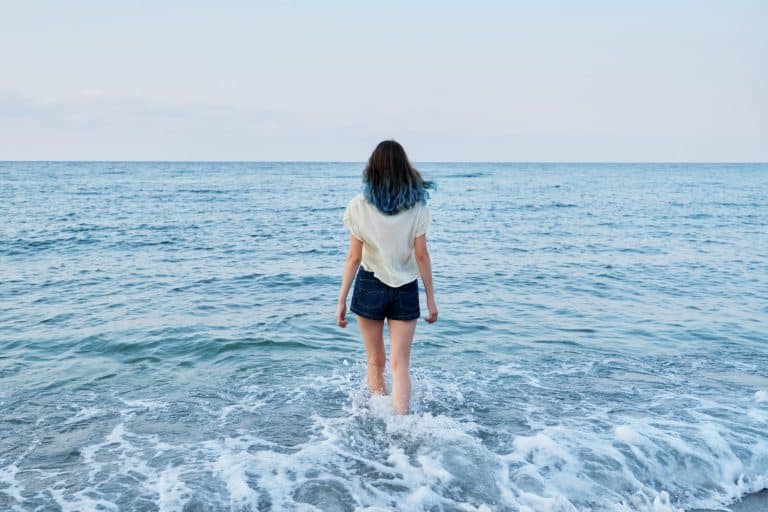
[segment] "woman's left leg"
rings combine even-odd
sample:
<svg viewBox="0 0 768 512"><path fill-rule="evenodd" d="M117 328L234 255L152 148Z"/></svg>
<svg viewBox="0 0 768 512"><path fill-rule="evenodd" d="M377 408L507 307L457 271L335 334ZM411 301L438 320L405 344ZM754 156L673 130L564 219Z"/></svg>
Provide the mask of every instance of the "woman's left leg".
<svg viewBox="0 0 768 512"><path fill-rule="evenodd" d="M384 321L370 319L357 315L358 325L366 348L367 356L367 377L370 390L372 394L386 394L384 378L384 371L386 360L385 349L383 339L383 329Z"/></svg>
<svg viewBox="0 0 768 512"><path fill-rule="evenodd" d="M392 388L392 396L394 409L399 414L406 414L409 410L411 387L409 371L411 347L417 320L397 320L389 319L390 345L390 365L393 377Z"/></svg>

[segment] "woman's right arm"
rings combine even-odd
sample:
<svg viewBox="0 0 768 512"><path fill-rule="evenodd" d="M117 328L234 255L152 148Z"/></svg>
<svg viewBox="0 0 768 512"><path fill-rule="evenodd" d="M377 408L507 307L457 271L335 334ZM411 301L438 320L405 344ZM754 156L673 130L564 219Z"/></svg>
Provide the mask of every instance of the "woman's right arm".
<svg viewBox="0 0 768 512"><path fill-rule="evenodd" d="M426 235L421 235L416 238L414 242L414 249L416 260L422 279L425 291L429 313L425 318L428 323L432 323L436 321L438 316L438 310L435 302L432 278L431 261L427 247L426 239Z"/></svg>

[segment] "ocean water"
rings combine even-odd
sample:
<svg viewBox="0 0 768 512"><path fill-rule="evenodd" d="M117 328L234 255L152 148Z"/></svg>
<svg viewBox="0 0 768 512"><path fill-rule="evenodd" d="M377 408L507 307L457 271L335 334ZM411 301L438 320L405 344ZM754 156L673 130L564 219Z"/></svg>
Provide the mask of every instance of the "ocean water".
<svg viewBox="0 0 768 512"><path fill-rule="evenodd" d="M434 222L429 236L440 321L418 324L412 354L413 414L395 417L387 397L369 397L365 383L365 353L354 319L346 330L334 326L335 305L348 238L340 219L347 201L360 190L361 163L0 163L0 510L43 511L365 510L494 511L666 511L721 507L768 486L768 165L600 164L420 164L421 172L438 183L430 202Z"/></svg>

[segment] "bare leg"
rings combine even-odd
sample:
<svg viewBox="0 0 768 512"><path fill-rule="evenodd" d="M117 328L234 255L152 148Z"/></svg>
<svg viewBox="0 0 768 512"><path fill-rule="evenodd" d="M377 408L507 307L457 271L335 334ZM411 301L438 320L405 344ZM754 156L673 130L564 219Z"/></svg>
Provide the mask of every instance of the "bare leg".
<svg viewBox="0 0 768 512"><path fill-rule="evenodd" d="M403 321L389 319L390 343L390 365L393 377L392 389L393 407L398 414L407 414L410 402L411 384L409 370L411 348L417 320Z"/></svg>
<svg viewBox="0 0 768 512"><path fill-rule="evenodd" d="M386 394L384 379L384 369L386 361L386 357L383 339L383 332L384 320L372 320L357 315L358 324L367 352L367 377L370 390L372 394Z"/></svg>

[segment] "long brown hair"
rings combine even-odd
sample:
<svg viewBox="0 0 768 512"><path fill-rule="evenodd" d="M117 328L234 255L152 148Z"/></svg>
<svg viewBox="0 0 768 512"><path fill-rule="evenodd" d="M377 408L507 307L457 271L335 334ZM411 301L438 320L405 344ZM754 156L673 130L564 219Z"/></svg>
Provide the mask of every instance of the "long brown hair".
<svg viewBox="0 0 768 512"><path fill-rule="evenodd" d="M394 140L386 140L379 143L371 155L363 172L364 192L365 197L381 211L386 214L394 214L412 207L418 202L425 203L429 196L427 189L434 187L432 182L424 180L418 170L412 166L403 147Z"/></svg>

